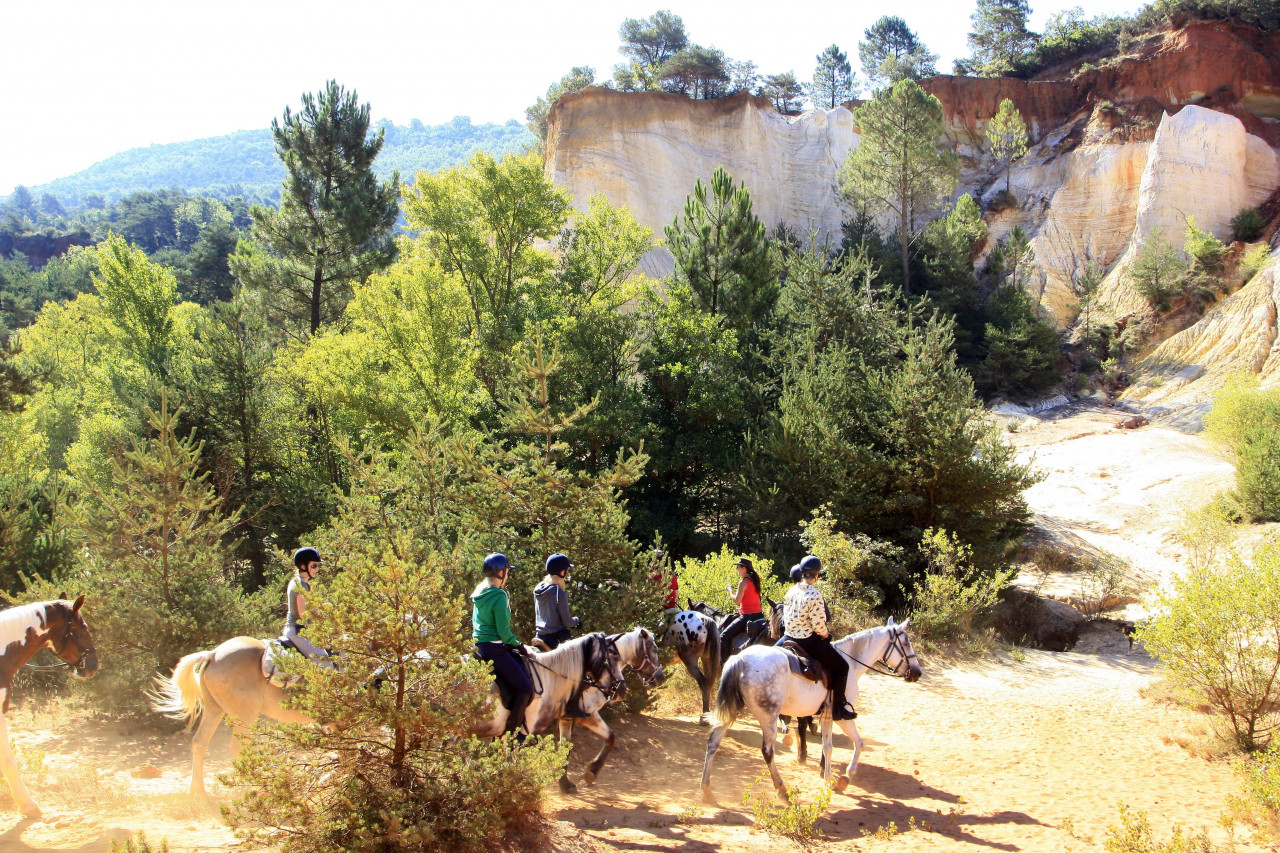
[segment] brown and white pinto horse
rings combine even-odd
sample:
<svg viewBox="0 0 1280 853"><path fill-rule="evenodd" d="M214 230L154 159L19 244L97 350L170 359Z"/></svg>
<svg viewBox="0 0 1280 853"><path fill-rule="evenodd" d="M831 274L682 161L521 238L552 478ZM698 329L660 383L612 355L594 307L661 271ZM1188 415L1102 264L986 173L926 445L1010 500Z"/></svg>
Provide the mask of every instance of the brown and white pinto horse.
<svg viewBox="0 0 1280 853"><path fill-rule="evenodd" d="M40 602L11 608L0 613L0 690L0 768L10 788L16 804L22 815L36 818L42 813L19 776L17 765L9 744L7 723L3 715L8 712L10 688L16 675L40 650L50 648L79 676L89 678L96 672L98 665L96 651L86 623L80 612L85 598L81 594L74 603L63 600Z"/></svg>

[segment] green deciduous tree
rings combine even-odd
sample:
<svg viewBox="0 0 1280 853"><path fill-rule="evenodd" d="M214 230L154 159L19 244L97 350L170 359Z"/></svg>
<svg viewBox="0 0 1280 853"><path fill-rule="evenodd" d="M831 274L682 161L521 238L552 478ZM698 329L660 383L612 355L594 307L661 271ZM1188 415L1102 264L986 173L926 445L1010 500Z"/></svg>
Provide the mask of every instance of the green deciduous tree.
<svg viewBox="0 0 1280 853"><path fill-rule="evenodd" d="M991 156L999 168L1003 169L1006 179L1006 192L1010 191L1010 175L1012 162L1025 154L1028 146L1027 127L1016 107L1010 99L1005 99L1001 102L997 115L992 118L988 126L986 135Z"/></svg>
<svg viewBox="0 0 1280 853"><path fill-rule="evenodd" d="M283 118L272 123L277 153L287 169L279 208L253 207L253 243L242 247L232 258L232 269L244 284L263 290L284 319L310 334L339 317L349 298L352 285L392 263L397 248L391 231L398 217L399 173L384 182L375 177L372 165L383 145L384 130L369 137L370 106L359 104L357 95L330 80L318 97L304 93L298 114L286 107Z"/></svg>
<svg viewBox="0 0 1280 853"><path fill-rule="evenodd" d="M100 245L98 255L98 272L93 275L93 281L102 297L105 311L119 332L122 343L133 357L156 377L163 379L168 375L174 331L174 310L177 294L177 281L170 270L150 261L142 250L125 242L124 238L113 235Z"/></svg>
<svg viewBox="0 0 1280 853"><path fill-rule="evenodd" d="M595 70L587 66L579 66L571 69L569 73L548 87L545 97L539 97L535 104L526 109L526 123L530 131L540 140L545 142L548 131L548 115L552 107L561 96L583 90L595 83Z"/></svg>
<svg viewBox="0 0 1280 853"><path fill-rule="evenodd" d="M902 18L895 16L883 16L864 32L865 41L859 42L859 56L863 73L875 90L892 86L900 80L908 79L918 81L936 74L937 54L931 54Z"/></svg>
<svg viewBox="0 0 1280 853"><path fill-rule="evenodd" d="M971 17L973 28L968 35L968 44L973 53L970 57L956 62L956 72L962 74L975 74L979 76L1002 76L1014 70L1017 59L1035 46L1040 37L1026 28L1031 11L1028 0L977 0L977 8Z"/></svg>
<svg viewBox="0 0 1280 853"><path fill-rule="evenodd" d="M419 173L403 200L410 229L418 231L446 274L459 278L465 289L469 305L462 327L479 349L475 370L495 405L501 400L501 388L509 370L511 348L523 335L537 291L554 268L554 257L535 243L554 238L569 218L572 206L568 194L552 184L545 175L541 158L535 155L510 155L501 161L478 151L467 165L431 174Z"/></svg>
<svg viewBox="0 0 1280 853"><path fill-rule="evenodd" d="M746 186L735 186L732 176L721 167L712 174L709 187L698 180L681 216L666 228L667 246L675 258L675 279L687 284L700 307L734 328L745 329L768 313L777 295L777 277L769 258L769 245L765 227L754 214L750 194Z"/></svg>
<svg viewBox="0 0 1280 853"><path fill-rule="evenodd" d="M1222 390L1205 420L1206 431L1211 438L1233 454L1236 466L1236 485L1235 498L1245 515L1257 521L1280 520L1280 393L1273 389L1260 390L1256 379L1234 379Z"/></svg>
<svg viewBox="0 0 1280 853"><path fill-rule="evenodd" d="M638 19L625 19L619 30L619 36L622 42L619 52L629 59L627 63L614 67L615 86L625 91L643 91L659 88L659 70L666 61L687 47L688 40L682 19L669 11L661 10L646 18Z"/></svg>
<svg viewBox="0 0 1280 853"><path fill-rule="evenodd" d="M861 136L859 144L839 172L840 190L854 203L890 215L900 247L900 258L905 293L911 293L909 252L926 219L951 192L957 180L958 162L954 154L939 147L938 142L943 130L943 110L937 98L924 92L913 80L902 80L857 110L855 117Z"/></svg>
<svg viewBox="0 0 1280 853"><path fill-rule="evenodd" d="M838 45L832 44L816 57L817 63L810 89L810 96L816 108L829 110L853 98L856 91L854 77L847 55L839 49Z"/></svg>

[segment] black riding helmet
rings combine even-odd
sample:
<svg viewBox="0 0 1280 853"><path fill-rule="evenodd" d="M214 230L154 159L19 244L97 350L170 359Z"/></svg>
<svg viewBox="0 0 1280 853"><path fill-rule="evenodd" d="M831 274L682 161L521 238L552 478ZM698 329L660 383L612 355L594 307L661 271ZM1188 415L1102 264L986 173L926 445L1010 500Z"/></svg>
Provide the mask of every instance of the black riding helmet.
<svg viewBox="0 0 1280 853"><path fill-rule="evenodd" d="M323 562L318 550L310 546L304 546L297 549L293 554L293 560L295 567L300 568L304 565L311 562Z"/></svg>

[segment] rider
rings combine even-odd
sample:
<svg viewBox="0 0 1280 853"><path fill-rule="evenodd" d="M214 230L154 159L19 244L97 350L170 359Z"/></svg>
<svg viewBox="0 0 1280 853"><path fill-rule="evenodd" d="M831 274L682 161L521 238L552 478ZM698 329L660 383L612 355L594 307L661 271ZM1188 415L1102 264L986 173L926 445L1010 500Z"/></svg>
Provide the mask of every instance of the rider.
<svg viewBox="0 0 1280 853"><path fill-rule="evenodd" d="M572 615L565 586L567 573L573 566L566 555L556 553L546 559L546 576L534 590L536 618L536 635L551 649L555 649L560 643L571 639L570 629L581 627L581 619Z"/></svg>
<svg viewBox="0 0 1280 853"><path fill-rule="evenodd" d="M295 572L287 587L287 617L282 639L287 641L300 653L312 660L321 660L329 656L327 650L318 647L300 634L305 625L299 620L308 608L306 595L310 590L311 582L317 577L322 558L315 547L303 546L294 551L293 558Z"/></svg>
<svg viewBox="0 0 1280 853"><path fill-rule="evenodd" d="M736 566L740 578L736 591L726 583L726 589L738 606L739 614L724 626L721 632L721 659L726 661L732 651L734 639L747 628L750 622L764 618L761 609L761 580L750 559L743 557L737 561Z"/></svg>
<svg viewBox="0 0 1280 853"><path fill-rule="evenodd" d="M518 731L533 693L532 683L516 653L522 647L510 627L511 612L508 594L504 588L508 578L510 565L505 555L493 552L483 562L484 580L478 584L471 596L473 603L473 637L479 659L491 662L496 676L514 693L505 730L506 734L514 731L517 741L523 742L525 733Z"/></svg>
<svg viewBox="0 0 1280 853"><path fill-rule="evenodd" d="M846 697L846 686L849 669L848 663L837 649L832 646L827 625L827 612L823 596L815 585L821 569L821 562L817 556L808 555L800 562L801 580L786 594L784 607L786 638L792 640L826 668L830 675L830 684L833 695L833 720L855 719L856 714L848 705Z"/></svg>

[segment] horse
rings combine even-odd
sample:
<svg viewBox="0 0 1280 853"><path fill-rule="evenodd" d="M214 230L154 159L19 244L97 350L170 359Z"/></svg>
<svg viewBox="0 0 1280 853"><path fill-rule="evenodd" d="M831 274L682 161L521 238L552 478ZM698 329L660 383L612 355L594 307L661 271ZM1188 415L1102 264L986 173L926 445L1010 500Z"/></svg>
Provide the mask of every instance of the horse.
<svg viewBox="0 0 1280 853"><path fill-rule="evenodd" d="M545 731L553 721L558 721L560 738L571 741L574 724L581 724L605 741L600 752L589 763L582 779L592 786L614 745L614 735L598 713L605 705L626 695L626 682L621 670L621 647L602 633L593 633L563 643L553 650L542 652L526 647L535 694L525 710L524 729L531 735ZM510 710L497 700L496 684L492 690L493 715L472 725L471 733L481 737L495 738L504 733ZM566 717L568 702L576 692L580 694L578 704L587 718ZM564 793L573 793L577 787L567 779L567 768L557 783ZM643 665L639 651L634 651L632 659Z"/></svg>
<svg viewBox="0 0 1280 853"><path fill-rule="evenodd" d="M617 647L623 667L635 670L641 677L646 686L655 687L665 682L665 673L659 657L657 642L654 636L648 629L638 626L627 632L610 635L608 639Z"/></svg>
<svg viewBox="0 0 1280 853"><path fill-rule="evenodd" d="M78 677L91 678L98 668L96 649L81 611L85 596L81 595L72 603L63 599L34 603L11 608L0 612L0 698L0 766L20 813L29 818L39 817L42 812L21 779L9 742L7 722L4 716L8 712L11 686L16 675L41 649L50 648Z"/></svg>
<svg viewBox="0 0 1280 853"><path fill-rule="evenodd" d="M674 646L679 657L698 686L702 694L702 710L699 722L703 725L709 725L711 698L714 686L719 677L721 662L719 629L714 619L694 610L694 603L689 599L689 609L681 611L673 608L664 611L664 622L669 618L671 622L659 628L663 645Z"/></svg>
<svg viewBox="0 0 1280 853"><path fill-rule="evenodd" d="M734 646L726 652L722 649L722 659L729 657L752 645L762 645L771 643L768 618L766 618L750 622L746 630L735 639ZM712 618L715 622L719 631L723 632L725 626L736 614L723 612L704 602L691 603L689 609ZM780 607L781 603L775 603L766 596L764 602L770 610Z"/></svg>
<svg viewBox="0 0 1280 853"><path fill-rule="evenodd" d="M775 647L753 646L738 655L726 666L719 684L716 705L716 725L708 739L701 786L704 801L714 804L710 781L714 757L725 734L745 709L759 721L762 731L762 754L780 799L788 800L787 789L774 764L774 745L779 714L784 712L803 717L816 715L827 700L828 691L824 686L792 674L788 658L791 652ZM858 680L863 673L880 665L889 673L912 683L920 678L921 669L906 631L908 620L897 626L891 617L886 625L849 635L832 644L851 663L845 692L847 701L853 706L858 696ZM855 774L863 743L854 720L843 720L838 723L854 744L853 754L845 773L836 781L835 790L841 793L847 786L849 776ZM831 768L831 722L826 716L823 727L823 774L829 776Z"/></svg>

